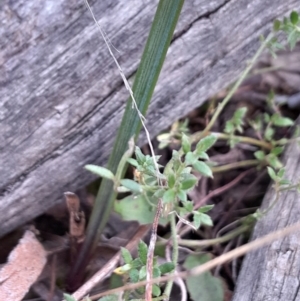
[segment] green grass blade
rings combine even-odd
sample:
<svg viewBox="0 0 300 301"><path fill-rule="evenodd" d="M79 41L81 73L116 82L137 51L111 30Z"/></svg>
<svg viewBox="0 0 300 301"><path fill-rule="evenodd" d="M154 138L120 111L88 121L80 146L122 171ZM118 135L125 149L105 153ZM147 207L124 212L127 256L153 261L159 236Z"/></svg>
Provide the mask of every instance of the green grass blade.
<svg viewBox="0 0 300 301"><path fill-rule="evenodd" d="M169 46L173 35L184 0L160 0L156 12L143 54L138 70L136 74L132 90L137 103L138 108L143 115L145 115L163 64ZM105 226L112 210L116 195L113 189L113 182L106 179L103 179L97 195L95 203L88 227L85 240L78 257L70 273L69 284L71 289L77 286L80 282L86 266ZM120 161L128 146L129 139L133 136L137 137L141 128L141 124L140 119L136 110L132 108L132 100L129 98L111 155L108 162L107 168L115 175Z"/></svg>

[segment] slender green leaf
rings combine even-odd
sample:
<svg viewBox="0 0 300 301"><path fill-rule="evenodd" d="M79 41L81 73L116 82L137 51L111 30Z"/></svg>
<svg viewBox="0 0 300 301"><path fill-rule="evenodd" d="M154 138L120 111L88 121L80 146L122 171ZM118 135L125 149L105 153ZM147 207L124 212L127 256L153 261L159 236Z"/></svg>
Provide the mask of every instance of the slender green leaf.
<svg viewBox="0 0 300 301"><path fill-rule="evenodd" d="M138 245L138 253L139 257L143 264L146 264L147 263L147 259L148 247L144 241L140 240L139 244Z"/></svg>
<svg viewBox="0 0 300 301"><path fill-rule="evenodd" d="M214 205L206 205L201 207L197 210L200 211L198 212L205 213L213 209Z"/></svg>
<svg viewBox="0 0 300 301"><path fill-rule="evenodd" d="M285 117L281 117L280 115L276 114L274 114L271 118L272 123L276 126L280 127L284 127L291 126L295 123L294 122L292 119Z"/></svg>
<svg viewBox="0 0 300 301"><path fill-rule="evenodd" d="M217 137L213 135L210 135L205 137L198 142L196 146L196 154L201 154L199 153L205 152L212 147L217 140Z"/></svg>
<svg viewBox="0 0 300 301"><path fill-rule="evenodd" d="M136 100L139 111L145 116L149 104L172 38L183 4L184 0L174 0L170 1L160 0L156 12L138 70L135 76L132 90ZM100 186L86 232L86 236L83 244L73 266L70 271L68 281L70 285L79 284L83 277L85 268L95 249L112 211L115 201L117 193L114 189L114 183L108 180L103 179ZM121 159L128 148L128 143L134 135L136 140L142 126L141 125L140 116L138 112L132 109L132 100L130 96L125 111L108 163L107 167L112 173L116 173ZM123 169L121 179L125 171Z"/></svg>
<svg viewBox="0 0 300 301"><path fill-rule="evenodd" d="M191 144L189 138L184 134L182 134L182 138L181 139L182 143L182 147L185 154L188 153L191 149Z"/></svg>
<svg viewBox="0 0 300 301"><path fill-rule="evenodd" d="M134 158L130 158L126 160L128 161L127 162L133 166L136 167L138 167L139 164L138 164L137 160L133 159Z"/></svg>
<svg viewBox="0 0 300 301"><path fill-rule="evenodd" d="M272 180L277 181L277 177L275 172L274 169L268 166L267 167L268 173Z"/></svg>
<svg viewBox="0 0 300 301"><path fill-rule="evenodd" d="M284 168L281 168L278 172L277 174L279 178L282 178L284 176L285 170Z"/></svg>
<svg viewBox="0 0 300 301"><path fill-rule="evenodd" d="M213 178L213 175L211 170L209 166L205 163L201 161L198 161L193 164L193 168L201 174L206 177L210 177Z"/></svg>
<svg viewBox="0 0 300 301"><path fill-rule="evenodd" d="M276 156L280 155L283 151L284 149L284 147L280 146L273 148L271 152L273 154Z"/></svg>
<svg viewBox="0 0 300 301"><path fill-rule="evenodd" d="M114 180L115 177L113 173L108 169L100 166L92 165L86 165L85 168L86 169L91 172L103 178L110 179L110 180Z"/></svg>
<svg viewBox="0 0 300 301"><path fill-rule="evenodd" d="M142 188L140 184L139 184L133 180L129 179L122 179L120 182L120 184L132 191L134 192L138 192L140 193L142 192Z"/></svg>
<svg viewBox="0 0 300 301"><path fill-rule="evenodd" d="M173 188L175 184L176 181L174 172L171 171L168 175L168 184L169 188Z"/></svg>
<svg viewBox="0 0 300 301"><path fill-rule="evenodd" d="M123 259L126 264L131 264L131 263L133 259L129 251L125 248L121 247L121 254Z"/></svg>
<svg viewBox="0 0 300 301"><path fill-rule="evenodd" d="M209 160L209 155L208 157L207 153L203 152L199 152L198 154L197 152L197 156L199 159L208 160Z"/></svg>

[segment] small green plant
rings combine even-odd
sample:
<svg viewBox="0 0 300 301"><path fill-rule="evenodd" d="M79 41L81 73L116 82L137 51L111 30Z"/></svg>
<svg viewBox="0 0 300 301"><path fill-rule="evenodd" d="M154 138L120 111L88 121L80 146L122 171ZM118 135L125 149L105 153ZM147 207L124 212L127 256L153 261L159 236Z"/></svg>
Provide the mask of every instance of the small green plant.
<svg viewBox="0 0 300 301"><path fill-rule="evenodd" d="M224 132L230 135L228 141L231 148L232 148L240 141L237 136L235 136L233 135L237 132L241 134L243 133L244 118L246 114L247 110L247 108L245 107L243 107L236 110L232 118L226 122Z"/></svg>
<svg viewBox="0 0 300 301"><path fill-rule="evenodd" d="M290 127L294 121L281 115L280 110L273 101L274 96L270 94L267 101L274 113L258 116L250 122L246 120L247 108L240 108L235 111L231 119L226 122L224 133L212 133L211 129L224 108L254 65L261 53L267 48L274 56L276 50L284 48L277 40L276 33L285 32L289 44L292 49L300 38L299 18L297 12L292 12L289 18L285 18L282 22L277 20L274 23L274 31L267 38L261 37L262 44L248 65L227 95L217 108L204 130L188 137L187 124L175 124L170 133L165 134L160 137L160 146L164 147L169 143L180 140L181 144L181 150L172 152L172 157L165 167L160 165L158 156L144 155L138 147L134 147L133 139L129 144L129 148L122 156L118 153L118 163L109 164L107 168L91 165L85 166L88 170L105 179L104 183L114 190L109 192L109 204L113 203L114 210L126 220L137 220L143 224L150 224L159 212L159 223L163 225L170 223L173 243L172 261L162 265L158 265L157 260L153 258L152 273L153 279L167 273L175 273L178 257L178 244L199 247L201 241L194 243L178 239L176 228L177 219L182 222L196 229L202 226L212 226L212 220L207 213L213 206L203 206L197 209L188 197L188 192L196 186L198 180L195 174L212 178L216 168L209 165L208 151L218 139L226 139L232 148L238 143L247 143L260 147L253 154L256 159L229 166L221 166L223 170L245 166L255 165L261 168L267 166L268 174L274 182L276 191L294 188L300 189L299 184L293 186L290 182L284 179L284 170L279 156L284 150L283 146L290 141L284 138L275 140L275 135L277 127ZM117 273L122 274L126 281L136 283L146 278L146 273L149 248L141 241L138 246L139 256L134 260L128 250L122 248L122 256L125 264L117 269ZM223 240L219 238L211 244L218 243L252 228L254 220L261 218L265 212L258 211L241 221L242 226ZM169 281L163 294L159 285L152 285L152 292L153 300L161 300L161 298L169 298L172 282ZM137 296L141 301L144 297L145 287L125 294L124 299L133 301L132 295ZM252 126L258 138L243 136L243 126L247 122ZM134 179L123 179L124 169L128 163L134 167ZM117 295L102 297L99 301L117 301ZM130 194L123 199L116 201L116 195L122 191ZM204 259L195 258L187 260L186 266L190 269L191 263ZM210 274L206 274L206 279L219 283ZM104 195L98 196L102 201L108 202ZM191 297L195 300L201 292L196 293ZM217 296L220 295L220 284L218 284ZM187 285L195 289L193 281ZM66 295L65 300L72 301L71 297ZM159 209L161 203L163 208L161 216ZM153 88L149 93L148 97L152 96ZM135 123L140 116L135 116ZM124 141L129 139L128 133ZM93 233L98 230L94 226ZM135 159L131 157L134 151ZM121 149L126 150L124 144ZM100 210L99 205L95 212ZM97 218L96 212L93 221Z"/></svg>
<svg viewBox="0 0 300 301"><path fill-rule="evenodd" d="M206 177L212 177L212 172L210 166L204 161L209 159L207 152L213 145L216 141L216 137L212 135L206 137L199 141L193 151L191 149L191 143L185 134L182 134L182 148L179 152L174 150L171 159L164 169L163 173L157 173L156 166L161 167L148 155L144 155L138 147L135 148L135 155L136 159L128 158L127 160L131 165L135 167L135 180L125 179L119 180L112 172L105 168L92 165L88 165L87 169L99 175L115 182L115 189L119 192L131 192L131 195L115 203L115 211L122 215L124 219L137 220L141 223L150 223L153 219L159 199L161 199L164 206L164 215L174 211L179 218L184 219L187 214L193 215L193 225L196 230L202 225L212 226L212 222L206 212L210 210L213 206L206 206L202 207L197 210L193 210L193 203L188 200L187 193L196 185L198 181L196 176L192 174L192 171L197 172ZM165 217L160 223L166 224L167 220ZM157 155L156 161L160 158Z"/></svg>
<svg viewBox="0 0 300 301"><path fill-rule="evenodd" d="M123 276L126 284L127 282L136 283L146 279L147 269L146 265L147 263L148 246L142 241L140 241L138 247L138 258L133 259L130 253L127 249L123 248L121 250L123 260L125 264L115 270L115 273ZM153 278L156 278L174 271L175 267L172 262L168 262L158 265L156 256L154 257L153 264ZM143 298L145 291L145 287L142 287L132 292L127 291L127 296L124 297L124 300L133 300L130 296L132 295L136 298ZM156 298L162 295L161 287L156 284L152 286L152 296Z"/></svg>

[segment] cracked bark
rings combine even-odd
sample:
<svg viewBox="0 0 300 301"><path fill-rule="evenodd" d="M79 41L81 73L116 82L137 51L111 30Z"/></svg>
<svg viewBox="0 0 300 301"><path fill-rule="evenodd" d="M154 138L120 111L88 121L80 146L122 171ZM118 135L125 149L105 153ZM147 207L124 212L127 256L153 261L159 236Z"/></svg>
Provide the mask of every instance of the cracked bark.
<svg viewBox="0 0 300 301"><path fill-rule="evenodd" d="M86 163L105 164L128 96L122 85L118 71L108 53L89 14L81 0L66 1L62 0L29 1L21 0L3 0L0 6L0 15L2 22L0 29L0 155L1 168L0 191L0 236L42 213L55 204L63 200L63 191L73 191L84 186L93 179L93 175L83 170ZM244 66L244 62L254 53L258 46L258 35L270 30L272 20L300 6L297 0L235 0L196 0L186 2L147 117L147 125L153 136L177 119L203 103L203 101L233 81ZM127 77L134 74L137 67L158 1L149 0L115 1L93 1L93 9L103 28L112 43L119 51L115 53ZM140 144L146 140L141 136Z"/></svg>
<svg viewBox="0 0 300 301"><path fill-rule="evenodd" d="M299 278L300 272L300 233L295 233L283 239L274 242L270 245L250 253L245 257L238 280L234 296L232 301L277 301L300 300L299 290L300 286ZM300 210L299 195L294 189L293 191L285 191L281 193L278 202L272 210L260 221L256 225L254 230L252 239L263 236L267 234L295 223L299 221ZM284 164L286 172L286 178L295 183L300 180L300 163L299 146L295 143L287 148L284 157ZM262 208L266 209L275 198L274 190L270 187L268 192L264 198Z"/></svg>

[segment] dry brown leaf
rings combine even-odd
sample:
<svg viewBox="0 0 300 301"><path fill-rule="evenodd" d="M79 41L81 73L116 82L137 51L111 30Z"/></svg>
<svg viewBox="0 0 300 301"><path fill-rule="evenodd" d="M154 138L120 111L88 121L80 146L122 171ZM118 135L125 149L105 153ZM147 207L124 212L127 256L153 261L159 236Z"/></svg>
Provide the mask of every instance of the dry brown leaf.
<svg viewBox="0 0 300 301"><path fill-rule="evenodd" d="M46 262L46 258L47 254L44 248L36 238L33 232L29 231L26 231L23 237L19 242L17 246L13 249L8 258L8 261L0 271L0 300L12 300L17 301L22 299L28 291L32 284L35 282L42 271Z"/></svg>

